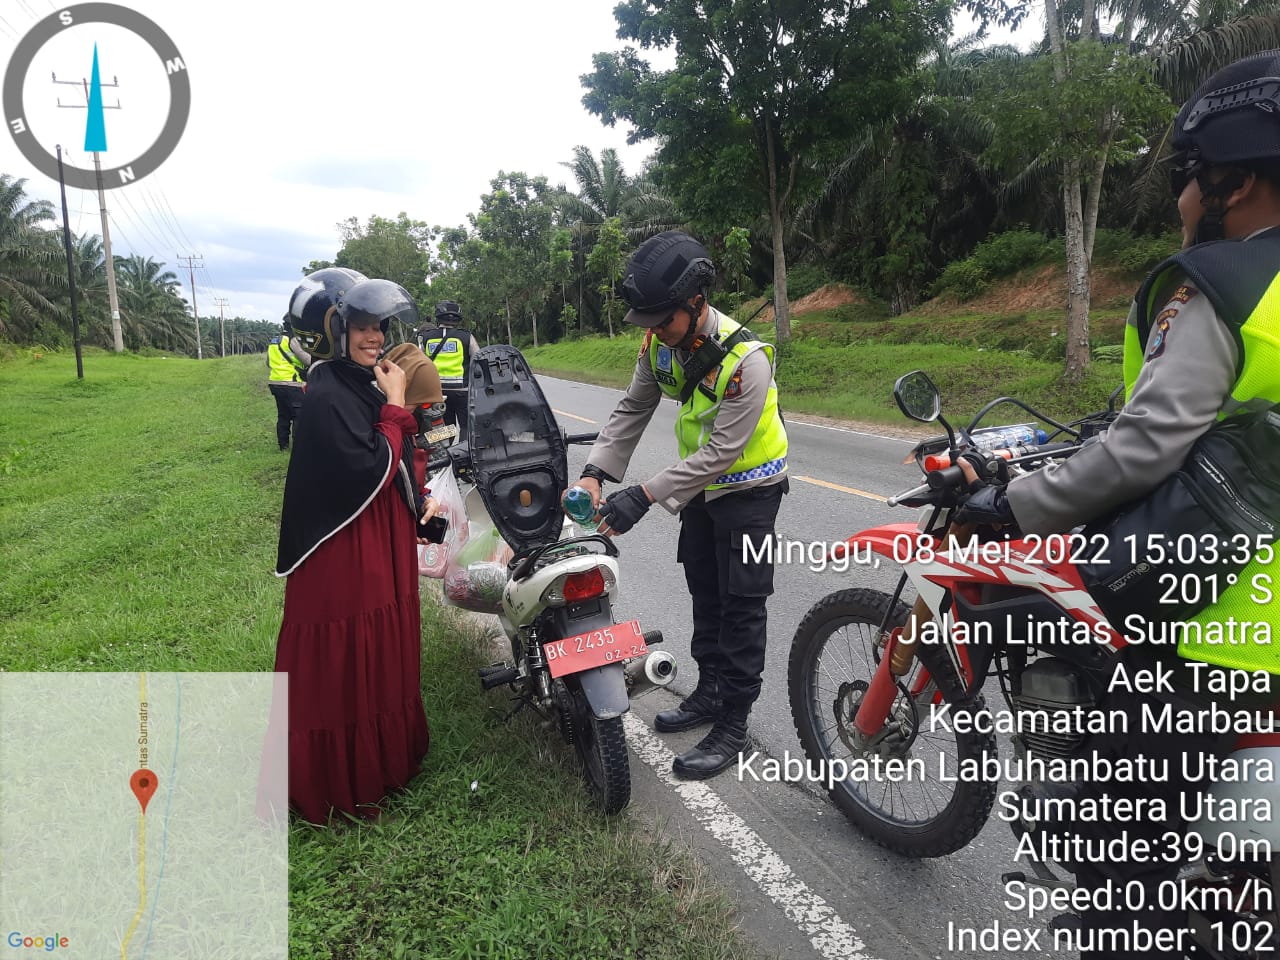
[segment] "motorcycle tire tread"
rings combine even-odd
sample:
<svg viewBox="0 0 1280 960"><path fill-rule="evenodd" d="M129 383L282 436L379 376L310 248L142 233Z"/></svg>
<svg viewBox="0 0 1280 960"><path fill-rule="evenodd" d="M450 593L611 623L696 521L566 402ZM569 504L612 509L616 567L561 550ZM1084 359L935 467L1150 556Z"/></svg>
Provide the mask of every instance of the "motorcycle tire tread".
<svg viewBox="0 0 1280 960"><path fill-rule="evenodd" d="M911 858L933 858L953 853L968 845L985 826L996 799L997 782L958 782L953 797L941 814L922 824L895 823L871 808L870 803L837 785L828 792L833 801L859 830L882 846ZM794 726L807 757L816 764L827 761L808 711L809 671L833 629L822 630L834 620L846 623L865 623L878 628L888 610L891 596L880 591L857 588L837 591L821 599L805 613L793 639L788 666L788 690ZM955 735L966 740L965 753L996 754L997 742L994 734L965 733ZM899 601L888 622L891 627L905 623L910 608ZM978 711L987 709L980 693L952 709Z"/></svg>
<svg viewBox="0 0 1280 960"><path fill-rule="evenodd" d="M629 804L631 793L629 759L622 716L599 720L593 715L584 695L579 687L571 691L572 711L573 745L594 803L604 815L617 814ZM592 758L586 752L594 748L599 765L599 770L593 770Z"/></svg>

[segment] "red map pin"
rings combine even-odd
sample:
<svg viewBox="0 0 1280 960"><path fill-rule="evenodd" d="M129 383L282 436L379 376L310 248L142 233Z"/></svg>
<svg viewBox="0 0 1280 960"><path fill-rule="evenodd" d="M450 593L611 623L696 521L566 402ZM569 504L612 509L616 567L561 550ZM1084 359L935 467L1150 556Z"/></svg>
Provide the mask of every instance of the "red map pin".
<svg viewBox="0 0 1280 960"><path fill-rule="evenodd" d="M141 806L142 811L145 815L147 804L157 789L157 776L147 768L143 768L136 771L130 778L130 785Z"/></svg>

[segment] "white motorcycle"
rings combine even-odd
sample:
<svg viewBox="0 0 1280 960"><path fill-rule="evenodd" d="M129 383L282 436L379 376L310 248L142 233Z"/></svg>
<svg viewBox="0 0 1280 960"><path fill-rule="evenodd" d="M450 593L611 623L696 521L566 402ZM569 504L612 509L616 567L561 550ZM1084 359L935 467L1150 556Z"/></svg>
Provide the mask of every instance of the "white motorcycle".
<svg viewBox="0 0 1280 960"><path fill-rule="evenodd" d="M515 552L505 568L491 564L470 574L493 579L478 592L489 600L468 608L496 614L510 644L511 660L480 670L483 689L508 687L516 704L512 714L526 706L557 723L562 737L575 747L594 803L607 815L621 811L630 800L630 773L622 716L628 711L630 697L670 683L677 673L672 655L648 649L663 639L659 631L643 632L637 619L616 623L612 608L619 584L617 544L601 534L582 534L564 514L558 498L567 485L567 444L593 442L596 434L566 435L557 423L522 355L512 346L490 346L471 359L469 441L448 448L448 461L458 481L475 486L465 499L468 521L491 524Z"/></svg>

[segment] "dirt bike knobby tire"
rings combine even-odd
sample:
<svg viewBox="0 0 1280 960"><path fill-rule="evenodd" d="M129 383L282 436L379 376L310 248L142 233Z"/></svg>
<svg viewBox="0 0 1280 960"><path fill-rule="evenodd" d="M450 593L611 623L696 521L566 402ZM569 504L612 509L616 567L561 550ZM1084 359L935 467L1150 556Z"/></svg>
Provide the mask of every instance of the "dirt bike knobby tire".
<svg viewBox="0 0 1280 960"><path fill-rule="evenodd" d="M888 849L913 858L932 858L952 853L968 845L983 828L994 805L998 784L983 782L957 782L951 800L939 814L925 821L906 822L890 818L866 797L837 783L828 792L841 811L866 835ZM810 697L811 674L825 644L835 629L845 624L866 623L874 631L883 620L891 599L888 594L868 589L845 589L822 598L805 614L793 639L788 666L788 690L794 725L807 757L814 763L825 763L833 759L818 735ZM996 754L997 745L994 733L955 733L958 759ZM899 601L888 624L891 628L905 623L910 609ZM979 693L966 705L954 707L952 712L985 710L985 702Z"/></svg>

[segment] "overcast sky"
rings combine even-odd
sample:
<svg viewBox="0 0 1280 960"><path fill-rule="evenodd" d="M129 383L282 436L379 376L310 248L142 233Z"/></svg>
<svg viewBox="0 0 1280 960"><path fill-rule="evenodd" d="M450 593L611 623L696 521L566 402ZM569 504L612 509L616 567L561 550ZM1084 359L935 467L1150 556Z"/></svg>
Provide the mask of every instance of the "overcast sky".
<svg viewBox="0 0 1280 960"><path fill-rule="evenodd" d="M582 107L580 79L594 52L618 48L611 0L474 0L467 2L359 0L328 16L317 12L322 5L266 0L222 0L209 4L132 0L127 5L155 21L179 47L193 89L190 119L180 144L155 175L106 193L115 254L141 253L178 267L177 255L203 254L207 270L196 272L196 294L201 315L215 314L214 295L229 299L228 314L277 320L306 262L333 257L341 244L334 224L348 217L394 216L401 211L434 225L462 224L500 169L545 175L553 183L573 183L564 166L576 144L619 150L626 171L635 173L654 145L626 146L624 130L606 128ZM118 78L119 88L104 88L105 116L108 142L102 166L118 166L147 149L169 109L164 66L145 44L119 27L87 24L68 28L46 44L27 74L23 103L31 128L50 152L60 141L71 163L91 168L92 158L84 154L85 109L58 109L56 103L84 105L84 89L51 82L88 77L96 42L103 84ZM5 0L0 5L0 62L8 64L18 37L56 9L50 0ZM7 136L0 136L0 171L28 179L28 193L58 203L57 184L36 171ZM71 189L67 199L73 231L101 233L96 194Z"/></svg>
<svg viewBox="0 0 1280 960"><path fill-rule="evenodd" d="M180 144L154 175L106 193L114 253L150 256L178 272L189 300L187 273L176 257L201 253L206 267L195 274L199 313L216 316L213 296L228 298L227 315L278 320L305 263L334 257L341 243L334 225L340 220L406 212L414 219L447 226L463 223L499 170L522 172L573 185L566 162L576 144L618 150L627 173L635 173L656 144L626 145L624 128L606 128L581 106L580 75L589 71L592 53L619 48L611 0L424 0L357 0L342 7L277 0L219 0L208 5L165 0L132 0L126 5L155 21L180 49L193 92L190 118ZM96 46L105 89L106 127L105 169L133 160L154 141L169 107L165 66L137 36L111 25L67 27L45 45L26 74L23 103L29 125L49 152L61 142L71 163L89 169L93 158L84 154L83 88L51 81L88 78ZM52 0L4 0L0 5L0 61L7 65L20 36L56 10ZM7 136L0 136L0 172L27 178L29 194L58 203L57 184L34 169ZM96 194L70 188L67 197L73 231L101 233Z"/></svg>

